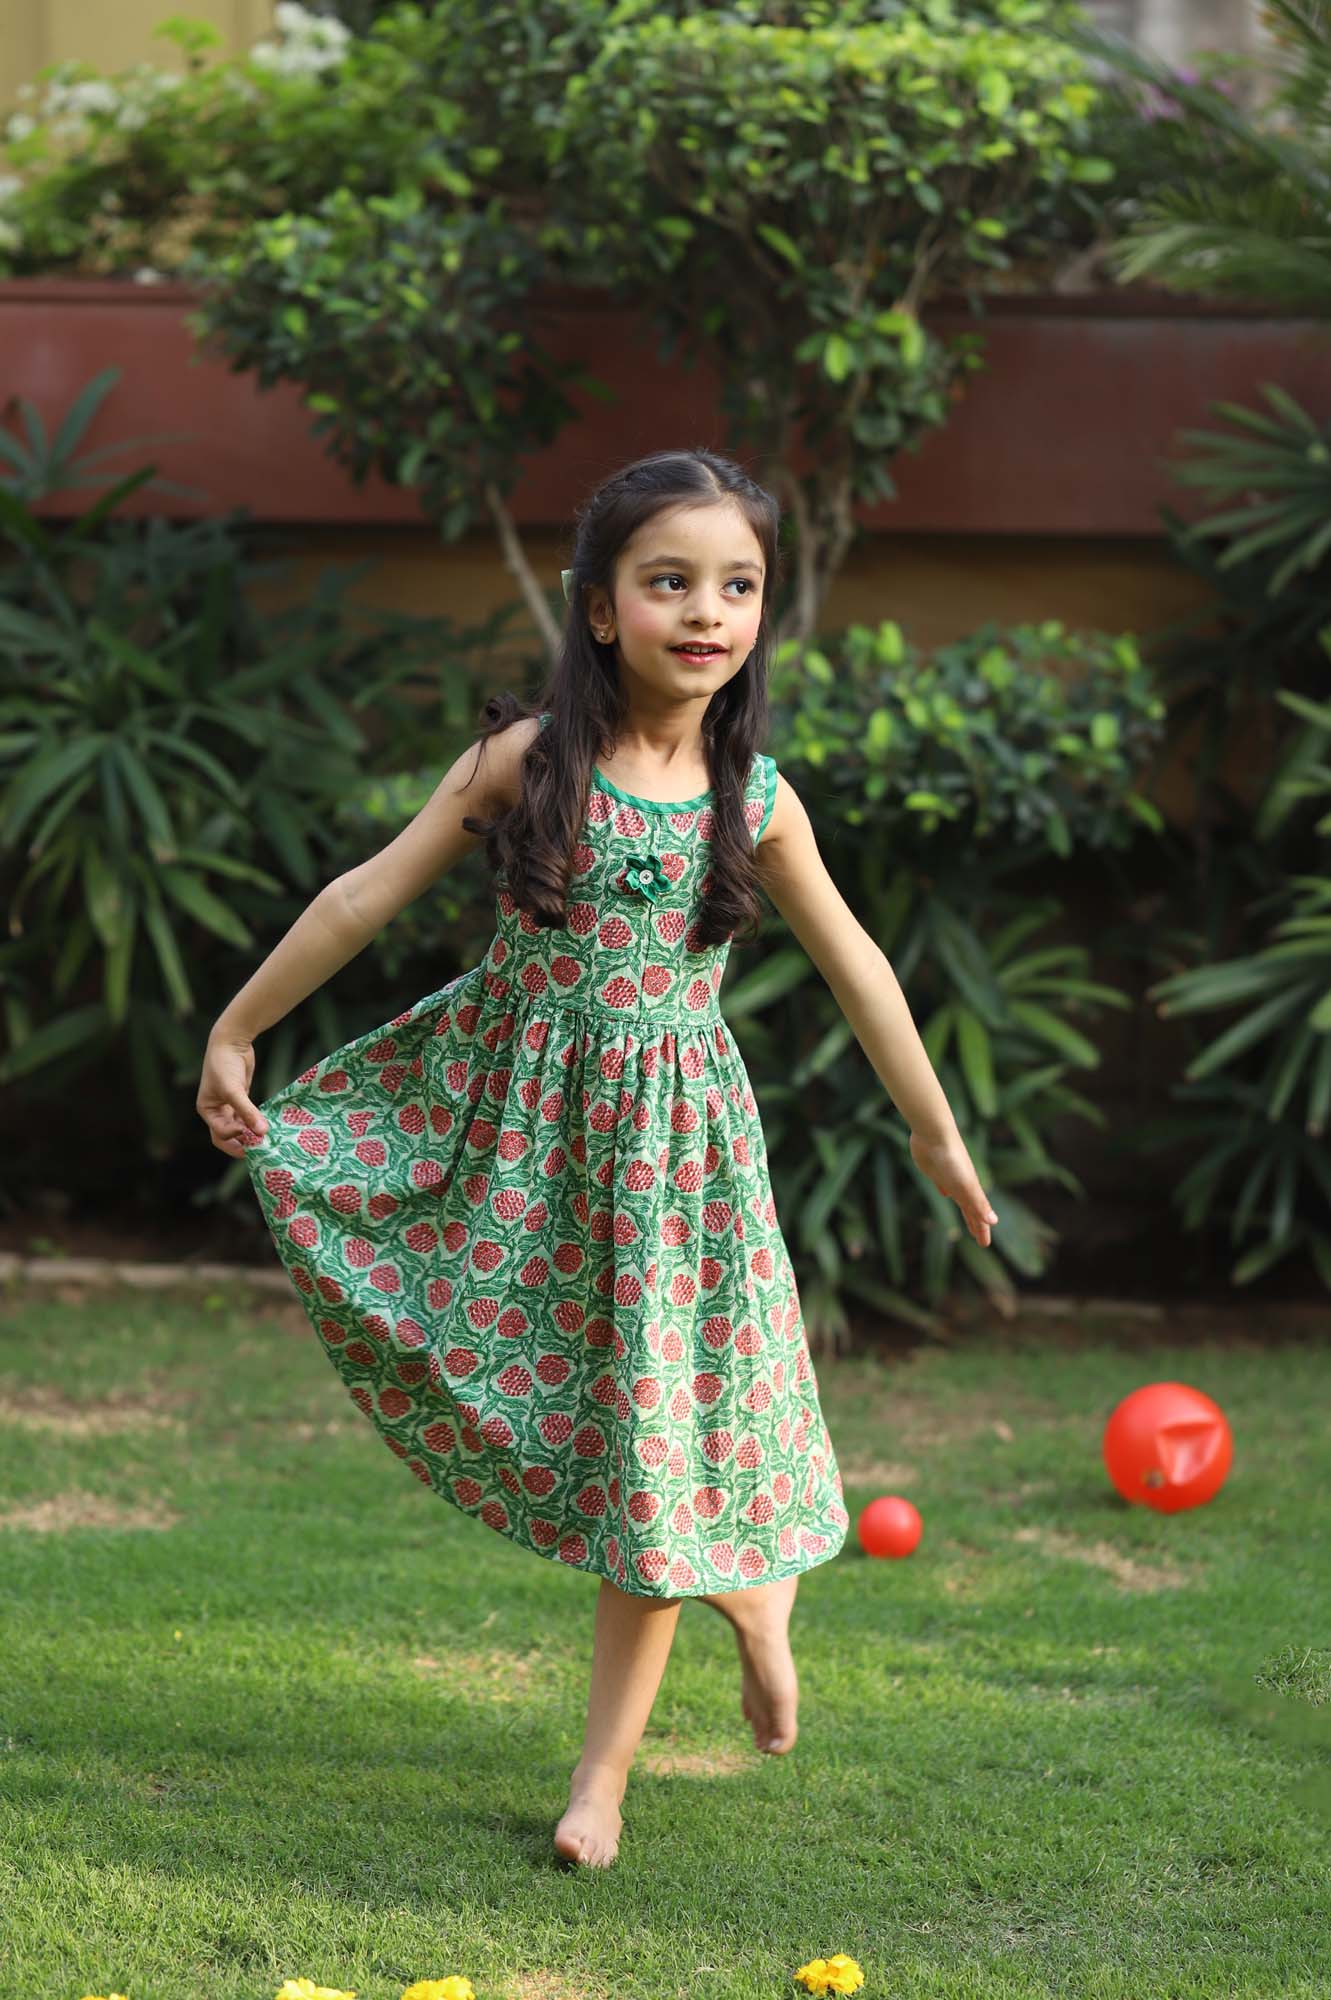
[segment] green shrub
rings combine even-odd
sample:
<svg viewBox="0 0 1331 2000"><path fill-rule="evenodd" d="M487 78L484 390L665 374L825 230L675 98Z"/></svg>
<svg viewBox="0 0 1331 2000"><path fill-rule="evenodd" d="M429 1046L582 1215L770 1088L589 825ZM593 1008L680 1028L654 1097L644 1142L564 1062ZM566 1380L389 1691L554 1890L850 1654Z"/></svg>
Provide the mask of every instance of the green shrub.
<svg viewBox="0 0 1331 2000"><path fill-rule="evenodd" d="M1152 994L1162 1015L1187 1015L1241 1007L1240 1016L1191 1060L1174 1094L1188 1109L1153 1121L1139 1139L1145 1151L1185 1143L1191 1161L1174 1194L1187 1228L1198 1229L1222 1208L1232 1245L1241 1250L1229 1271L1233 1284L1245 1285L1298 1250L1306 1253L1322 1284L1331 1291L1331 1170L1324 1146L1331 1096L1331 702L1314 703L1283 690L1278 699L1305 723L1270 788L1255 833L1268 841L1303 800L1316 801L1320 815L1313 831L1315 872L1284 876L1248 909L1268 926L1261 946L1238 958L1193 965L1156 984ZM1271 908L1285 912L1281 922L1269 926ZM1325 651L1331 659L1330 626Z"/></svg>
<svg viewBox="0 0 1331 2000"><path fill-rule="evenodd" d="M1125 845L1132 816L1159 832L1162 818L1132 782L1162 733L1163 705L1131 635L1077 634L1056 620L1002 630L992 623L923 657L891 620L876 627L851 625L828 650L786 648L775 664L770 689L785 762L817 771L823 810L852 826L872 826L896 854L908 854L937 873L939 847L968 857L976 841L1002 836L1017 846L1042 845L1063 858L1076 846Z"/></svg>
<svg viewBox="0 0 1331 2000"><path fill-rule="evenodd" d="M83 62L68 61L43 70L39 85L25 87L5 151L15 182L0 205L0 276L74 269L94 275L129 274L144 266L164 273L180 268L191 252L219 252L247 223L318 200L337 184L365 194L385 192L414 167L438 120L410 89L412 59L399 53L390 38L352 42L336 61L295 71L267 66L252 53L236 61L205 61L221 36L206 22L175 20L156 31L180 47L188 60L184 76L143 63L108 77Z"/></svg>
<svg viewBox="0 0 1331 2000"><path fill-rule="evenodd" d="M10 924L0 950L1 1080L50 1091L124 1054L149 1152L169 1154L190 1118L202 1039L223 1002L321 884L365 853L364 788L376 765L393 769L438 747L445 732L422 730L419 705L399 697L399 683L414 664L477 654L480 636L437 621L352 612L341 600L364 567L321 575L302 605L261 615L251 599L255 583L279 572L247 555L237 517L189 524L114 519L115 506L150 477L150 466L118 482L85 516L65 526L42 522L28 503L68 480L73 446L101 397L85 391L53 450L30 403L23 406L33 450L6 436L6 458L22 466L0 489L0 531L18 556L0 570L0 849ZM352 1032L340 1005L325 988L306 1022L281 1024L264 1050L274 1086L296 1071L302 1046L336 1046ZM362 985L363 1026L383 1016L382 976ZM115 378L111 370L92 387L104 394Z"/></svg>
<svg viewBox="0 0 1331 2000"><path fill-rule="evenodd" d="M1038 1276L1054 1236L1017 1189L1043 1179L1081 1193L1079 1180L1049 1152L1050 1125L1070 1113L1102 1125L1104 1116L1066 1081L1071 1071L1097 1067L1100 1056L1080 1024L1099 1006L1129 1006L1125 995L1091 979L1083 947L1035 937L1059 917L1059 899L1021 888L1020 874L1098 847L1119 847L1161 819L1136 783L1160 736L1164 711L1129 635L1071 634L1055 623L1003 633L992 626L925 656L890 625L852 628L797 665L790 653L774 672L773 752L807 806L828 867L852 911L889 958L1001 1226L986 1251L909 1161L909 1132L884 1089L866 1085L864 1056L836 999L779 922L772 925L773 948L722 995L763 1104L776 1197L788 1227L806 1317L821 1343L836 1345L846 1330L846 1296L929 1331L938 1329L936 1307L963 1273L1002 1305L1014 1295L1012 1274Z"/></svg>
<svg viewBox="0 0 1331 2000"><path fill-rule="evenodd" d="M1297 1250L1305 1250L1323 1285L1331 1287L1331 1233L1323 1226L1331 1183L1323 1141L1331 1090L1331 873L1328 860L1331 710L1324 700L1331 637L1331 430L1275 384L1263 384L1268 410L1218 405L1229 431L1183 433L1198 454L1174 467L1179 480L1231 505L1186 528L1166 513L1178 552L1215 585L1203 634L1187 636L1165 671L1187 687L1174 722L1200 721L1202 743L1197 876L1179 932L1157 956L1173 968L1152 990L1162 1014L1185 1015L1240 1007L1239 1017L1189 1061L1174 1094L1187 1107L1135 1135L1145 1150L1179 1144L1187 1159L1174 1196L1187 1229L1199 1229L1223 1212L1237 1256L1230 1279L1245 1284ZM1234 72L1272 83L1248 110L1203 80L1182 84L1145 55L1116 52L1124 76L1172 96L1179 148L1193 146L1198 166L1161 183L1136 214L1114 260L1125 277L1147 276L1171 288L1265 302L1299 314L1331 310L1327 164L1331 151L1331 16L1301 0L1268 0L1271 51ZM1271 697L1301 721L1281 741L1254 827L1246 803L1227 800L1215 778L1245 695L1271 713Z"/></svg>

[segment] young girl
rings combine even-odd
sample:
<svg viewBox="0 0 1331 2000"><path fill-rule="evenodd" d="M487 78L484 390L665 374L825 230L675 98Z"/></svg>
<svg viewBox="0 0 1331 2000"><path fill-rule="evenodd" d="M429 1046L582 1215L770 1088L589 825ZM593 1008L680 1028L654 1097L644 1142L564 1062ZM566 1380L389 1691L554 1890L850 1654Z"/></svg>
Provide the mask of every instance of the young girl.
<svg viewBox="0 0 1331 2000"><path fill-rule="evenodd" d="M585 1741L554 1847L569 1859L607 1867L616 1857L627 1776L660 1684L683 1597L701 1598L733 1623L742 1667L742 1707L758 1748L781 1755L795 1744L797 1681L787 1631L799 1574L837 1555L850 1525L771 1189L759 1110L717 998L733 932L758 918L763 888L828 983L879 1078L911 1127L911 1155L985 1245L995 1220L887 959L842 900L821 861L801 799L762 751L779 512L771 496L729 460L701 450L654 453L610 477L578 516L564 645L536 716L503 693L487 702L485 726L413 822L382 851L324 887L218 1019L209 1038L196 1105L220 1151L245 1159L279 1253L350 1396L416 1478L521 1547L601 1578ZM483 837L498 885L495 934L482 962L315 1065L257 1109L250 1099L255 1037L311 993Z"/></svg>

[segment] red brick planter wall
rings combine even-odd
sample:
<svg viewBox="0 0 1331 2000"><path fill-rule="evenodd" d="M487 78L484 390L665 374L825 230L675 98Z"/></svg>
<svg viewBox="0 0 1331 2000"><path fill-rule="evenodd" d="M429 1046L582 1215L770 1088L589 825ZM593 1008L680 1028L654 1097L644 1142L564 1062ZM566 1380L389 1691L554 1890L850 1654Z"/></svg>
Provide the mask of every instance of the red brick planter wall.
<svg viewBox="0 0 1331 2000"><path fill-rule="evenodd" d="M1253 401L1263 380L1277 381L1321 417L1331 408L1331 340L1320 324L1128 290L1080 297L995 298L988 306L986 372L971 379L949 425L896 464L899 500L862 512L865 528L905 532L1094 536L1159 535L1162 502L1187 513L1189 499L1160 462L1178 451L1177 431L1209 423L1208 405L1222 399ZM195 501L138 492L124 511L196 517L247 504L261 520L380 525L420 521L414 497L377 480L358 488L328 456L294 387L261 393L253 380L201 355L184 322L197 301L186 286L96 279L22 279L0 283L0 378L7 397L27 395L53 428L86 381L109 364L119 365L123 377L85 438L85 447L162 432L187 434L148 452L163 477L204 490ZM618 404L583 398L580 421L527 463L512 499L519 524L560 526L594 479L628 457L673 443L721 444L715 374L657 360L654 338L640 318L589 294L550 294L540 304L542 337L555 355L574 358L617 391ZM978 325L964 309L939 308L928 322L942 333ZM89 493L54 496L43 511L64 517L89 505Z"/></svg>

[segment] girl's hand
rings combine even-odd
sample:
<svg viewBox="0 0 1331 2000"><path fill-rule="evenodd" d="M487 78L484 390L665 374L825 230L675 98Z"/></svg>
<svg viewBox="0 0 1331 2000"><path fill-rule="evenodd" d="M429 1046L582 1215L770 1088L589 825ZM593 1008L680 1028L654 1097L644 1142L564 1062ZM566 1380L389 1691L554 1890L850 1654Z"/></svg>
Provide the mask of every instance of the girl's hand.
<svg viewBox="0 0 1331 2000"><path fill-rule="evenodd" d="M214 1031L207 1044L195 1109L208 1125L214 1146L233 1157L244 1158L246 1149L241 1140L247 1135L252 1142L267 1130L267 1122L253 1104L248 1093L255 1066L255 1054L252 1042L219 1036Z"/></svg>
<svg viewBox="0 0 1331 2000"><path fill-rule="evenodd" d="M975 1241L982 1247L989 1247L991 1226L998 1219L981 1187L967 1149L958 1131L940 1140L932 1140L912 1131L909 1150L915 1163L944 1195L956 1201Z"/></svg>

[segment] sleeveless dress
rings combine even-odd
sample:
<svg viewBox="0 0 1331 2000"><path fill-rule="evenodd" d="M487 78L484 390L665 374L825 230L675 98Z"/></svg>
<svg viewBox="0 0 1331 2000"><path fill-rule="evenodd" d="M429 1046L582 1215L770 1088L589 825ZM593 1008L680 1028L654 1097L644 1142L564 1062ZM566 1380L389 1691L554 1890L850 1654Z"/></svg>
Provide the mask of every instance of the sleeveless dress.
<svg viewBox="0 0 1331 2000"><path fill-rule="evenodd" d="M379 1027L336 1050L264 1102L267 1130L244 1155L269 1230L324 1349L354 1401L398 1459L438 1495L523 1547L652 1598L718 1593L796 1575L837 1555L849 1528L841 1479L822 1414L792 1266L775 1211L762 1128L746 1069L717 1001L730 943L700 947L694 930L712 844L711 792L673 804L635 798L595 771L577 843L562 929L538 926L497 878L496 931L482 961ZM745 811L756 844L774 807L776 764L758 755L745 786Z"/></svg>

